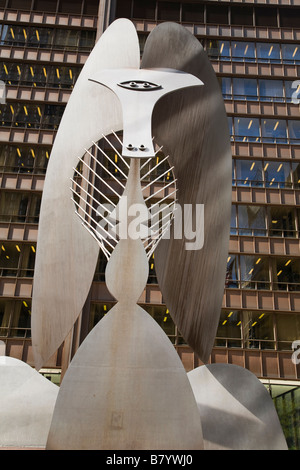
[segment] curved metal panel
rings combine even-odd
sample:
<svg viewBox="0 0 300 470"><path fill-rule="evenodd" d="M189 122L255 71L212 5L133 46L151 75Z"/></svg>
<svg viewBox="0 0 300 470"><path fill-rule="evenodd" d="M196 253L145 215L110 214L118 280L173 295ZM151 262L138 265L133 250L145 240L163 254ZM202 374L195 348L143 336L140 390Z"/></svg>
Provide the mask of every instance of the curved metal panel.
<svg viewBox="0 0 300 470"><path fill-rule="evenodd" d="M193 89L175 92L171 95L163 97L156 105L153 114L153 135L156 141L170 157L170 164L173 165L178 189L178 203L183 213L183 228L187 235L191 232L192 212L198 206L204 208L204 226L199 226L200 218L196 221L196 237L194 245L188 238L175 239L174 235L169 239L161 240L155 252L155 266L159 284L165 302L183 337L204 362L208 360L214 341L221 309L225 280L226 260L228 251L231 202L231 148L226 113L218 80L206 54L198 40L183 27L174 23L164 23L157 26L151 33L146 41L141 68L172 68L196 75L205 85Z"/></svg>
<svg viewBox="0 0 300 470"><path fill-rule="evenodd" d="M53 147L45 181L40 216L34 282L32 308L32 339L36 368L40 368L61 344L72 327L82 308L91 285L99 252L98 244L82 226L76 214L74 205L71 200L70 179L73 175L73 167L77 165L77 160L91 144L110 132L122 129L122 111L117 97L109 90L91 81L99 70L106 68L139 67L140 55L138 40L135 28L131 22L123 18L114 22L99 39L82 70L65 110Z"/></svg>
<svg viewBox="0 0 300 470"><path fill-rule="evenodd" d="M204 450L287 450L287 445L272 398L264 386L254 374L242 367L231 364L211 364L205 366L201 366L191 371L187 374L197 402L203 431L204 445Z"/></svg>

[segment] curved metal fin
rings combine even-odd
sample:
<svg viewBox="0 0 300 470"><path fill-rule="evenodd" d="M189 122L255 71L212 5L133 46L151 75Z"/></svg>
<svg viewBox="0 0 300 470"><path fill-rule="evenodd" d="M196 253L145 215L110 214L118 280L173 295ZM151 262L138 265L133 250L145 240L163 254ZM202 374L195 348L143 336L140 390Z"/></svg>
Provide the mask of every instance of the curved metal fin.
<svg viewBox="0 0 300 470"><path fill-rule="evenodd" d="M174 175L177 180L178 194L177 206L181 208L183 237L160 240L155 255L155 265L157 277L162 294L168 308L183 337L205 363L208 359L214 342L222 304L225 281L226 260L228 251L231 202L231 147L226 114L220 87L214 71L199 41L182 26L172 23L162 23L151 32L146 42L141 65L142 68L172 68L192 74L201 79L204 85L193 89L180 90L162 98L156 105L153 114L153 134L158 145L163 145L165 152L170 155L170 163L174 168ZM173 228L181 223L179 211L176 211ZM191 223L198 207L200 216L196 221L196 229Z"/></svg>
<svg viewBox="0 0 300 470"><path fill-rule="evenodd" d="M82 156L85 148L89 148L91 141L97 142L103 135L122 129L122 113L118 98L109 90L91 81L98 71L105 68L129 67L138 68L140 61L140 52L136 30L129 20L121 19L115 21L99 39L82 70L65 110L53 147L46 176L41 207L37 247L32 306L32 343L36 368L40 369L63 342L80 313L88 294L92 282L99 251L99 245L82 226L75 212L75 207L70 197L70 179L73 175L73 167L76 166L77 158Z"/></svg>

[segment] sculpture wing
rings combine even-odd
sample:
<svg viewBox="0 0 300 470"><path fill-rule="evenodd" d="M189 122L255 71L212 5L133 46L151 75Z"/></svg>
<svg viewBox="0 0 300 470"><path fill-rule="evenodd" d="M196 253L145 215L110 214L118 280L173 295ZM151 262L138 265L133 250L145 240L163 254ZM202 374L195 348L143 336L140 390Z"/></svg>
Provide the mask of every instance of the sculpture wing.
<svg viewBox="0 0 300 470"><path fill-rule="evenodd" d="M205 86L176 92L161 99L155 107L152 121L155 140L170 156L170 164L173 165L178 189L178 202L183 210L185 204L192 204L194 210L197 204L204 204L204 233L204 243L202 248L197 250L187 250L186 239L177 239L161 240L155 252L155 266L159 284L163 297L172 317L186 341L205 363L208 359L214 342L220 314L225 282L226 260L228 252L231 203L231 150L227 119L221 91L217 78L208 58L199 41L182 26L172 23L162 23L153 30L146 41L141 68L172 68L190 73L201 79ZM185 228L191 220L191 213L182 223Z"/></svg>
<svg viewBox="0 0 300 470"><path fill-rule="evenodd" d="M98 244L82 226L71 200L70 180L79 158L84 154L84 149L90 147L92 142L111 132L122 129L122 111L118 100L112 92L90 80L100 70L106 68L133 67L138 69L140 62L140 52L136 30L131 22L123 18L114 22L101 37L95 46L81 72L65 110L53 147L46 176L41 207L36 257L32 305L32 342L36 368L40 369L62 343L71 329L81 310L87 297L92 281L98 256L99 248Z"/></svg>

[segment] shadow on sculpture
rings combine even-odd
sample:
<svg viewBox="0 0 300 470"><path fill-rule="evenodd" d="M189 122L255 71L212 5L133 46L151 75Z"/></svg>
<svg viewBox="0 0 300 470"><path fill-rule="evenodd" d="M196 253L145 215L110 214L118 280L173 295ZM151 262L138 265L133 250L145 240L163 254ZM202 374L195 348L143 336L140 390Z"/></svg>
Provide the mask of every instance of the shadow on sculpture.
<svg viewBox="0 0 300 470"><path fill-rule="evenodd" d="M207 414L206 410L213 405L199 393L204 389L219 390L225 380L216 383L206 371L213 371L205 367L187 375L173 346L161 328L137 303L147 283L149 257L154 254L159 285L170 313L185 339L203 362L207 362L214 342L223 295L231 208L231 155L226 113L217 79L202 46L184 27L167 22L156 27L147 40L141 65L137 34L131 21L122 19L114 22L98 41L79 77L65 111L53 148L47 172L41 208L32 307L32 334L36 368L40 368L63 342L80 313L91 285L100 248L108 259L105 277L107 287L117 303L92 330L78 349L63 379L57 399L47 442L47 449L206 449L214 442L218 448L228 447L225 436L217 438L220 415L224 424L222 435L230 426L235 404L225 420L219 413ZM252 448L271 445L269 437L263 443L247 438L266 416L253 417L245 404L238 409L245 431L238 448ZM163 147L172 181L162 181L155 155ZM192 225L195 214L201 215L201 230L184 230ZM244 373L228 366L225 372L241 381ZM279 423L273 421L272 434L282 433ZM225 395L230 403L237 403L231 393ZM251 389L256 398L258 389L254 384ZM181 222L183 226L181 237L177 230ZM108 151L102 146L105 139ZM258 380L252 375L252 383ZM279 439L279 447L285 444Z"/></svg>

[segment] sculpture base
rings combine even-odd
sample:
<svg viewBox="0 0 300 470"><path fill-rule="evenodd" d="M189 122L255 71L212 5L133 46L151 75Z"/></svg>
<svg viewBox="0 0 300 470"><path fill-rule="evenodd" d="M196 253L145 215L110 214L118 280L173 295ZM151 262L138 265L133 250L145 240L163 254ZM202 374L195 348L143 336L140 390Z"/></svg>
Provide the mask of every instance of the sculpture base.
<svg viewBox="0 0 300 470"><path fill-rule="evenodd" d="M47 449L147 450L163 449L170 450L198 450L203 448L202 430L196 402L185 370L173 346L163 331L147 312L137 305L133 306L130 311L119 302L94 328L79 348L64 377L57 400L47 444Z"/></svg>

